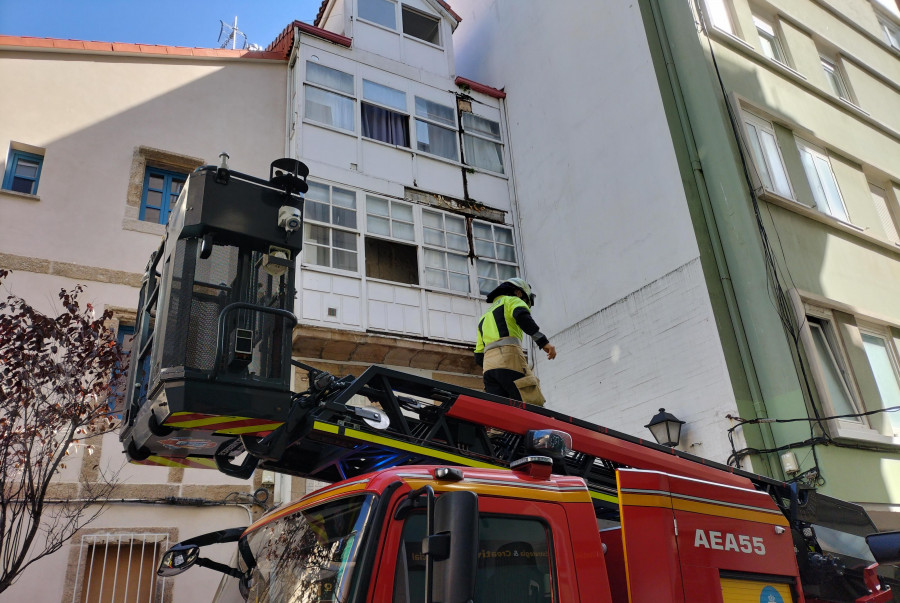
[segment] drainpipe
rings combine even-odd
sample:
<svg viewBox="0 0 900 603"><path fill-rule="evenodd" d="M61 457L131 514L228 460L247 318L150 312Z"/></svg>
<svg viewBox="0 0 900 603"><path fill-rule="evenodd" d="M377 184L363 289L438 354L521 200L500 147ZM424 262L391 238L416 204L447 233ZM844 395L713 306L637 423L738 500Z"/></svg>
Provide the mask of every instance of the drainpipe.
<svg viewBox="0 0 900 603"><path fill-rule="evenodd" d="M722 242L711 203L708 189L688 114L659 3L666 0L647 0L651 11L655 30L657 34L678 116L678 121L684 137L706 227L710 237L718 277L722 287L731 324L739 350L742 367L746 375L756 418L768 417L757 374L747 340L731 278L728 269ZM757 425L766 448L777 448L771 425L766 422ZM770 475L783 475L780 463L770 455L760 456Z"/></svg>

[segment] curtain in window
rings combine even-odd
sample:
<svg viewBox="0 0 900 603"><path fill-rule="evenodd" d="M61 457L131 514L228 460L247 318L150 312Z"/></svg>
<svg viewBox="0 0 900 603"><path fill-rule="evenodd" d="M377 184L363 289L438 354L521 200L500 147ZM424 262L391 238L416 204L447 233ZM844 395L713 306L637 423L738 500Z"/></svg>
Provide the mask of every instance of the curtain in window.
<svg viewBox="0 0 900 603"><path fill-rule="evenodd" d="M469 135L463 135L465 163L474 166L498 173L504 173L502 155L502 146L493 142Z"/></svg>
<svg viewBox="0 0 900 603"><path fill-rule="evenodd" d="M306 86L305 116L315 121L350 131L354 130L354 103L352 99L314 87Z"/></svg>
<svg viewBox="0 0 900 603"><path fill-rule="evenodd" d="M409 130L408 119L405 115L401 115L389 110L362 102L362 132L363 136L399 146L409 147Z"/></svg>
<svg viewBox="0 0 900 603"><path fill-rule="evenodd" d="M454 161L458 159L456 140L456 136L454 132L427 122L416 120L417 146L418 150L422 151L450 159Z"/></svg>

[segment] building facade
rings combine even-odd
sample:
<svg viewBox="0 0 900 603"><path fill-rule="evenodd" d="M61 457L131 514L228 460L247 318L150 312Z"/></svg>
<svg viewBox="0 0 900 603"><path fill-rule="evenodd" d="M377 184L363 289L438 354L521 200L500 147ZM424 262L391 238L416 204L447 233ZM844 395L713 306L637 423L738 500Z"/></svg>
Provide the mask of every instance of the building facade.
<svg viewBox="0 0 900 603"><path fill-rule="evenodd" d="M505 87L510 122L535 124L533 128L512 130L509 144L516 167L526 274L540 286L569 287L549 334L561 352L556 362L537 361L540 375L550 386L550 398L571 412L607 423L621 417L632 434L662 406L687 422L682 448L863 504L881 528L898 527L897 413L887 411L900 404L898 261L898 185L900 181L898 9L894 4L863 0L640 2L627 7L578 3L557 14L500 1L455 3L465 21L457 33L458 65L470 76ZM563 214L553 231L570 233L549 243L535 234L547 231L535 214ZM599 58L591 67L576 59L585 55ZM560 271L558 257L568 258L569 267ZM550 105L555 119L541 120Z"/></svg>
<svg viewBox="0 0 900 603"><path fill-rule="evenodd" d="M8 83L1 102L0 145L5 151L0 207L0 267L13 271L5 286L43 311L52 312L55 292L78 283L87 287L81 301L114 311L113 327L127 346L143 270L160 242L169 213L188 174L201 165L219 164L222 151L232 169L264 177L272 160L286 156L299 158L310 167L303 255L298 273L294 357L342 376L376 363L467 386L481 387L472 356L475 317L480 316L483 293L520 270L502 92L456 76L451 34L459 19L444 3L418 0L409 3L342 0L323 4L317 27L295 21L264 51L252 52L0 36L0 82ZM285 502L315 486L300 479L260 472L249 482L175 461L164 467L127 465L115 433L75 445L51 495L54 501L80 496L83 481L97 480L101 471L117 475L118 484L103 514L60 550L26 571L9 596L45 601L147 600L162 601L206 600L214 591L221 575L204 569L187 580L158 579L154 573L161 552L178 540L224 527L247 525L264 507ZM230 563L231 547L221 544L211 557ZM303 371L295 375L297 391L305 388Z"/></svg>

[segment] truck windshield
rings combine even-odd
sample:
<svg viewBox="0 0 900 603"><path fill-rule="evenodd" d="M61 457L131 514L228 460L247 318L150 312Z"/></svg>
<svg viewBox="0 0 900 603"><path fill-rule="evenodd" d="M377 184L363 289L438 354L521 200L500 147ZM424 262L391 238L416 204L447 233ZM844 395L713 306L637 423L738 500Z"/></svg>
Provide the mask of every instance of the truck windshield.
<svg viewBox="0 0 900 603"><path fill-rule="evenodd" d="M357 553L370 517L376 496L367 495L348 498L304 509L265 524L245 537L256 564L250 576L247 597L249 601L286 603L306 601L327 602L346 602L354 576Z"/></svg>

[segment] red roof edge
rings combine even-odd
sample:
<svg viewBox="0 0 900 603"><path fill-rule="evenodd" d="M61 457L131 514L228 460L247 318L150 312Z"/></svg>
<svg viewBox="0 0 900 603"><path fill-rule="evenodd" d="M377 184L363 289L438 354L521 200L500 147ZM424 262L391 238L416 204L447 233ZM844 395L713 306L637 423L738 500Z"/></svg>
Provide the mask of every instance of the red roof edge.
<svg viewBox="0 0 900 603"><path fill-rule="evenodd" d="M282 55L287 60L293 47L293 31L295 27L302 32L348 48L351 47L352 39L297 20L295 20L284 29L273 42L268 45L266 51L276 52Z"/></svg>
<svg viewBox="0 0 900 603"><path fill-rule="evenodd" d="M477 92L479 92L495 98L502 99L506 98L506 93L502 90L485 85L457 75L455 82L457 86L465 86Z"/></svg>
<svg viewBox="0 0 900 603"><path fill-rule="evenodd" d="M447 12L451 14L455 20L459 23L463 20L450 6L445 0L436 0Z"/></svg>

